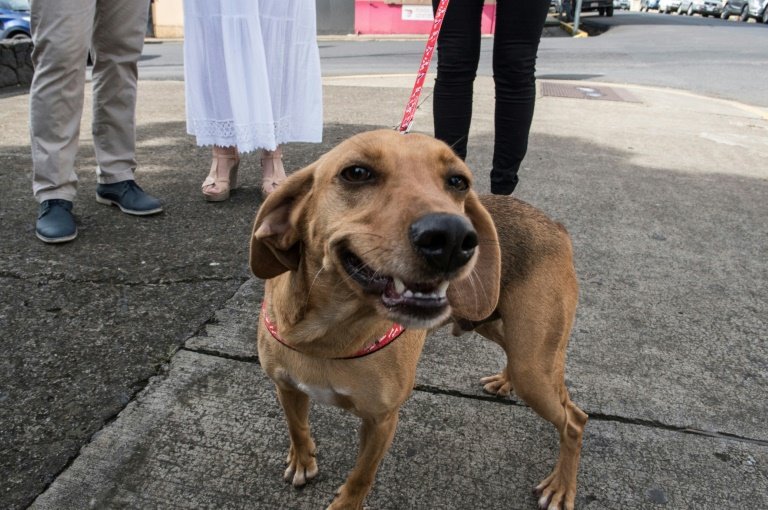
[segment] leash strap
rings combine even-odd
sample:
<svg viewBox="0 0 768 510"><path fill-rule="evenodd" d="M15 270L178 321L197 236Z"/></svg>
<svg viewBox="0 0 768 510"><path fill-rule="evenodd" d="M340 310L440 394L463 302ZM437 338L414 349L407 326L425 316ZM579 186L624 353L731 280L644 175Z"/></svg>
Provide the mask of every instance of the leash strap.
<svg viewBox="0 0 768 510"><path fill-rule="evenodd" d="M435 13L434 20L417 75L415 83L408 102L404 112L403 118L398 128L399 133L407 134L410 130L418 105L418 100L420 96L430 63L437 41L449 0L441 0Z"/></svg>

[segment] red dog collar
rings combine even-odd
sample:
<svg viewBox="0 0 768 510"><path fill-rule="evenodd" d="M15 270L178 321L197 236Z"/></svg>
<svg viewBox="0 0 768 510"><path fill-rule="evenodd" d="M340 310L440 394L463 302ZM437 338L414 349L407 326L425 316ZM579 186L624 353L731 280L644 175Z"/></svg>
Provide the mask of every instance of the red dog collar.
<svg viewBox="0 0 768 510"><path fill-rule="evenodd" d="M349 356L336 357L329 359L342 360L354 359L364 357L384 348L398 338L405 330L405 327L393 322L392 327L380 338ZM290 344L279 335L276 324L268 317L266 300L263 300L261 308L261 313L266 327L273 337L281 344L297 352L302 352Z"/></svg>

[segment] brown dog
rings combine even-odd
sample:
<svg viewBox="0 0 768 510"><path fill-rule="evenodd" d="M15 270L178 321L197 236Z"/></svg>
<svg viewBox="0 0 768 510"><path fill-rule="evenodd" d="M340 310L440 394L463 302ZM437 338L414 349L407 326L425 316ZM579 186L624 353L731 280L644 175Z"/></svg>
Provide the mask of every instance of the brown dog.
<svg viewBox="0 0 768 510"><path fill-rule="evenodd" d="M257 215L251 239L250 268L256 276L267 279L258 335L259 361L274 383L287 419L291 443L284 478L301 487L318 472L308 420L309 397L347 409L363 419L357 462L329 508L361 509L381 461L393 439L400 407L412 392L417 364L428 331L453 318L456 330L475 330L504 348L508 361L505 371L483 380L486 391L506 395L511 389L545 419L554 424L560 435L560 457L551 475L537 486L540 508L573 509L583 428L588 416L572 403L564 384L565 351L577 304L577 287L570 240L565 229L534 208L512 197L478 196L471 190L472 176L465 164L443 143L427 136L383 130L360 134L341 143L310 166L295 173L265 200Z"/></svg>

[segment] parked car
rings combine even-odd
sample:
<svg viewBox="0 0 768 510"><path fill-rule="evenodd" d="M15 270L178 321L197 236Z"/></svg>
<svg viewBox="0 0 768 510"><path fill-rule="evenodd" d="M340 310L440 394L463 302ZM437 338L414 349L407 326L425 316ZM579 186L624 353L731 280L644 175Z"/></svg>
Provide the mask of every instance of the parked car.
<svg viewBox="0 0 768 510"><path fill-rule="evenodd" d="M756 21L761 23L768 24L768 0L750 0L749 2L748 13L749 17L756 19Z"/></svg>
<svg viewBox="0 0 768 510"><path fill-rule="evenodd" d="M0 39L28 39L31 37L30 24L30 5L29 0L0 0Z"/></svg>
<svg viewBox="0 0 768 510"><path fill-rule="evenodd" d="M583 0L582 5L581 12L597 11L600 16L613 16L614 12L614 7L613 0ZM561 6L562 12L568 21L572 21L575 14L576 0L562 0Z"/></svg>
<svg viewBox="0 0 768 510"><path fill-rule="evenodd" d="M613 4L614 10L630 10L630 0L613 0Z"/></svg>
<svg viewBox="0 0 768 510"><path fill-rule="evenodd" d="M725 0L722 11L721 18L726 20L730 18L731 14L737 16L740 21L745 22L749 20L749 0Z"/></svg>
<svg viewBox="0 0 768 510"><path fill-rule="evenodd" d="M677 12L681 2L681 0L660 0L658 10L659 13L669 14L672 12Z"/></svg>
<svg viewBox="0 0 768 510"><path fill-rule="evenodd" d="M721 0L682 0L678 9L678 14L686 14L690 16L697 13L705 17L712 15L715 16L720 16L722 13L722 4Z"/></svg>
<svg viewBox="0 0 768 510"><path fill-rule="evenodd" d="M652 9L654 9L658 10L659 6L659 0L641 0L640 5L640 12L644 11L648 12Z"/></svg>

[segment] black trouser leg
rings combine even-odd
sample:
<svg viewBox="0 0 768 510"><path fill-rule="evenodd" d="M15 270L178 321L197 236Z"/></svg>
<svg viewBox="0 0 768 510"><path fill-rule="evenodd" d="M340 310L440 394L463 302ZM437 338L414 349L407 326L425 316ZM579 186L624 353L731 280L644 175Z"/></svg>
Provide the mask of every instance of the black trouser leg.
<svg viewBox="0 0 768 510"><path fill-rule="evenodd" d="M435 137L448 143L462 159L466 159L468 134L472 115L472 105L473 85L479 60L481 33L480 29L483 0L454 0L449 3L438 40L437 76L435 82L433 106ZM437 8L439 0L433 0L433 9Z"/></svg>
<svg viewBox="0 0 768 510"><path fill-rule="evenodd" d="M535 100L535 65L538 46L549 6L549 0L498 0L497 5L493 57L494 78L496 89L495 118L495 141L491 177L491 189L494 194L510 194L518 182L517 172L526 153ZM453 0L448 7L438 42L438 64L434 95L434 112L435 136L449 144L463 160L467 154L467 140L471 121L473 85L480 56L480 30L483 0ZM433 8L437 7L439 0L433 0Z"/></svg>
<svg viewBox="0 0 768 510"><path fill-rule="evenodd" d="M536 94L535 83L535 66L538 47L549 6L549 0L498 0L497 5L496 24L494 40L493 61L494 79L496 91L495 116L495 141L491 177L491 191L495 194L511 194L518 182L518 170L527 150L528 138L533 115Z"/></svg>

